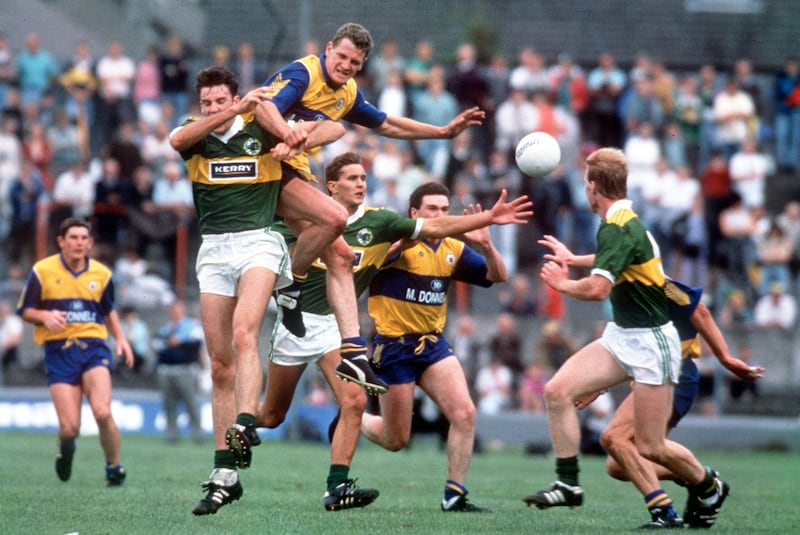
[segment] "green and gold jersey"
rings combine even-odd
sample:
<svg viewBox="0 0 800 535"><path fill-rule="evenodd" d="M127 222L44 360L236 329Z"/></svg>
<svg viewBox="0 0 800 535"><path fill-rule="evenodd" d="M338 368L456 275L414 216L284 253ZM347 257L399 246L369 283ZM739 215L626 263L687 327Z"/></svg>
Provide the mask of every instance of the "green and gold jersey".
<svg viewBox="0 0 800 535"><path fill-rule="evenodd" d="M217 234L266 228L273 223L281 185L281 165L271 157L270 149L279 141L257 124L253 113L237 116L232 128L222 136L211 134L195 145L181 152L181 156L185 160L192 185L194 201L198 216L201 234ZM198 120L194 117L188 119L185 124Z"/></svg>
<svg viewBox="0 0 800 535"><path fill-rule="evenodd" d="M597 251L592 269L592 274L598 274L609 279L614 284L610 296L614 322L624 328L640 328L653 327L665 324L670 320L665 289L665 279L658 246L641 221L631 208L632 202L624 199L613 204L606 215L597 232Z"/></svg>
<svg viewBox="0 0 800 535"><path fill-rule="evenodd" d="M360 295L369 285L372 279L386 260L389 248L395 241L405 238L416 239L423 224L423 219L409 219L387 209L366 207L362 205L348 220L343 236L345 241L355 253L354 276L355 294ZM327 315L333 312L327 299L326 278L326 265L319 259L312 264L308 273L308 277L302 288L301 307L303 311L316 314ZM289 243L295 238L282 222L272 228L283 233Z"/></svg>

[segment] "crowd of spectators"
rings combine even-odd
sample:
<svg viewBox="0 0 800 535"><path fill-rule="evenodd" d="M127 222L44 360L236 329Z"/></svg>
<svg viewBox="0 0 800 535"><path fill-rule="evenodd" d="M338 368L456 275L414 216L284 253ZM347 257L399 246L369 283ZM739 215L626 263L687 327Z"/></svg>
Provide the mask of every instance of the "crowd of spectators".
<svg viewBox="0 0 800 535"><path fill-rule="evenodd" d="M541 234L554 234L578 254L592 252L597 219L589 210L583 193L583 157L597 145L623 148L630 165L629 196L660 244L667 273L689 284L704 287L716 316L771 329L792 329L800 264L800 203L790 198L778 209L767 206L767 182L774 174L797 175L800 155L800 61L789 57L778 73L759 73L745 57L723 69L706 62L690 72L670 70L668 58L641 54L623 66L611 51L601 51L594 63L578 65L567 51L549 59L529 44L521 44L511 57L499 53L484 58L471 43L462 43L454 50L437 50L430 40L421 40L407 52L392 38L379 41L357 81L366 98L391 113L442 125L465 107L479 106L488 112L485 122L452 140L403 141L382 138L355 126L311 161L318 176L329 157L349 149L361 154L367 171L370 202L404 212L408 193L423 181L440 181L451 187L454 214L475 201L490 205L502 187L534 199L536 215L530 225L492 228L493 237L515 279L499 294L503 310L487 361L468 370L478 399L487 407L541 408L541 384L574 346L560 338L566 309L563 299L525 276L536 268L543 251L535 242ZM176 232L182 226L197 233L190 188L182 162L168 143L168 133L195 109L192 81L197 70L209 63L226 64L239 76L242 92L261 83L275 66L266 65L251 42L215 47L209 58L192 55L179 36L171 35L140 58L129 57L122 43L113 39L104 50L93 50L87 42L78 42L65 58L44 49L33 31L19 44L0 34L0 238L4 242L0 274L28 269L36 257L37 210L44 206L53 223L68 215L91 217L97 225L97 253L111 265L133 259L137 274L119 286L122 295L141 296L148 293L125 288L139 282L157 292L175 278ZM562 162L551 175L536 180L522 176L514 164L513 150L520 138L535 129L553 134L562 147ZM541 333L515 333L514 319L530 314L550 319ZM536 336L537 357L522 354L513 336ZM310 40L304 52L321 53L320 45ZM739 295L741 311L727 310ZM467 320L452 322L467 330Z"/></svg>

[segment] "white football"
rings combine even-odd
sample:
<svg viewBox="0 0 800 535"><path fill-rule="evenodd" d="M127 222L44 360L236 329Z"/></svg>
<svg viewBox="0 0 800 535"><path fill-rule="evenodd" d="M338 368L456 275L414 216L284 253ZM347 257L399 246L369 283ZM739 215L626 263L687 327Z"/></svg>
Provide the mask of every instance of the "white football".
<svg viewBox="0 0 800 535"><path fill-rule="evenodd" d="M561 154L560 146L554 137L544 132L539 131L528 134L522 138L517 145L515 152L515 157L516 163L520 170L528 176L537 177L543 176L551 173L560 162Z"/></svg>

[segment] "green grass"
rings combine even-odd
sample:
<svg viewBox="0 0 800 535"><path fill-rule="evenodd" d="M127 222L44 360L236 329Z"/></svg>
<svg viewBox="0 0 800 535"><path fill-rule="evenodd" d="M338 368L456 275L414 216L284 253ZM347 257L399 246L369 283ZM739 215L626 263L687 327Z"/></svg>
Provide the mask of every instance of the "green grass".
<svg viewBox="0 0 800 535"><path fill-rule="evenodd" d="M488 515L444 514L438 511L447 463L444 454L429 441L417 441L410 450L392 454L363 441L355 459L351 475L359 478L359 485L379 488L382 496L368 508L331 513L323 510L322 500L329 461L327 447L317 443L267 442L254 451L254 467L240 474L246 492L240 501L225 507L214 516L196 517L189 512L202 495L199 482L207 477L211 467L211 445L198 446L186 441L170 447L155 437L123 435L123 458L129 475L124 489L109 489L104 486L103 460L96 437L80 437L71 480L62 484L54 473L55 436L40 433L0 432L2 448L0 511L4 534L193 534L321 534L402 533L424 534L531 533L588 534L629 532L648 518L641 497L632 486L606 477L601 458L583 458L581 480L587 496L583 508L540 511L526 508L520 499L554 480L553 461L550 457L524 455L518 448L475 455L468 480L472 501L495 511ZM700 460L717 468L733 487L713 533L800 533L800 517L796 497L800 460L795 453L699 452ZM682 512L686 490L665 482Z"/></svg>

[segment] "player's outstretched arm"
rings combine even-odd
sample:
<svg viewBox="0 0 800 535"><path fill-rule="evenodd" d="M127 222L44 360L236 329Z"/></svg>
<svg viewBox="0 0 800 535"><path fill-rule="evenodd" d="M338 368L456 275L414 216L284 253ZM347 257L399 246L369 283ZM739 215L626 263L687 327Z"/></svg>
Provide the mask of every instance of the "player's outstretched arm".
<svg viewBox="0 0 800 535"><path fill-rule="evenodd" d="M342 137L346 132L346 128L340 123L333 121L328 120L324 121L318 121L298 123L293 128L300 128L306 131L307 135L306 141L301 146L293 147L283 142L279 143L270 151L274 160L284 160L313 148L331 143Z"/></svg>
<svg viewBox="0 0 800 535"><path fill-rule="evenodd" d="M504 189L492 209L487 211L474 211L461 216L450 215L431 219L424 219L419 238L440 238L465 233L494 224L502 225L509 224L527 224L527 219L533 215L532 204L525 195L506 203L507 191Z"/></svg>
<svg viewBox="0 0 800 535"><path fill-rule="evenodd" d="M732 356L728 346L717 324L707 306L700 302L693 312L690 318L692 324L706 341L715 356L723 366L738 377L744 379L757 379L763 377L764 368L760 366L751 366L742 360Z"/></svg>
<svg viewBox="0 0 800 535"><path fill-rule="evenodd" d="M398 139L446 139L455 137L469 127L480 125L485 117L485 112L476 107L464 111L458 115L445 126L437 126L417 121L411 118L388 115L383 124L373 130L383 136Z"/></svg>
<svg viewBox="0 0 800 535"><path fill-rule="evenodd" d="M270 99L261 100L255 110L256 120L260 126L280 139L289 146L293 148L300 148L307 142L308 132L304 129L300 129L294 128L285 120L277 106Z"/></svg>

